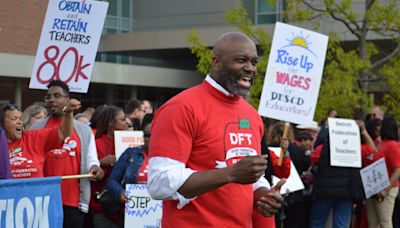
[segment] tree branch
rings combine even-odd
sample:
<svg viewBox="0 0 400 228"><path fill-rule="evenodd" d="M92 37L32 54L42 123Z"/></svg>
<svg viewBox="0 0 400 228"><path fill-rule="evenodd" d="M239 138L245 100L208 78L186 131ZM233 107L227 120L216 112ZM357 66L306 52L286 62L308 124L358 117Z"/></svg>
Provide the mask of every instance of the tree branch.
<svg viewBox="0 0 400 228"><path fill-rule="evenodd" d="M396 54L400 52L400 42L396 47L391 53L379 60L372 64L371 68L369 69L371 70L375 69L379 66L383 64L391 58L395 56Z"/></svg>
<svg viewBox="0 0 400 228"><path fill-rule="evenodd" d="M308 3L308 2L304 0L300 1L309 8L315 11L322 13L326 12L325 11L324 9L320 9L315 7L310 3Z"/></svg>
<svg viewBox="0 0 400 228"><path fill-rule="evenodd" d="M358 34L356 30L353 29L347 21L341 18L337 17L334 13L334 12L328 10L328 12L332 18L340 22L346 26L353 35L354 35L359 39L361 38L360 34Z"/></svg>
<svg viewBox="0 0 400 228"><path fill-rule="evenodd" d="M360 35L355 31L359 29L360 29L357 23L354 22L354 23L346 21L346 20L341 18L336 15L335 14L335 10L332 9L327 6L326 5L326 9L320 9L314 6L310 3L305 0L300 1L307 7L314 11L322 13L324 13L327 11L334 20L341 22L345 25L350 32L358 38L360 38ZM356 30L352 28L350 25L350 24L354 25L356 28Z"/></svg>

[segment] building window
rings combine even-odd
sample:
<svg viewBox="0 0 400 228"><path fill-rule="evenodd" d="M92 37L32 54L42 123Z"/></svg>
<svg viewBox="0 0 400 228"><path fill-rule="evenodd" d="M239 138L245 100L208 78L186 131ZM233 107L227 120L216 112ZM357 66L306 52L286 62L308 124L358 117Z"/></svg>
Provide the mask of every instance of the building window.
<svg viewBox="0 0 400 228"><path fill-rule="evenodd" d="M132 31L132 1L130 0L108 0L106 1L110 3L108 8L107 15L103 31L103 35L104 34L127 33Z"/></svg>
<svg viewBox="0 0 400 228"><path fill-rule="evenodd" d="M103 0L108 2L109 4L107 15L104 26L103 30L103 34L115 34L128 33L132 32L132 0ZM129 64L132 62L130 56L126 54L120 53L98 53L96 57L96 61L106 62L113 63L118 63Z"/></svg>
<svg viewBox="0 0 400 228"><path fill-rule="evenodd" d="M275 3L271 3L271 0L256 0L255 3L255 13L256 11L255 18L255 23L258 24L272 24L278 21L282 21L282 11L284 7L284 3L283 0L276 0Z"/></svg>

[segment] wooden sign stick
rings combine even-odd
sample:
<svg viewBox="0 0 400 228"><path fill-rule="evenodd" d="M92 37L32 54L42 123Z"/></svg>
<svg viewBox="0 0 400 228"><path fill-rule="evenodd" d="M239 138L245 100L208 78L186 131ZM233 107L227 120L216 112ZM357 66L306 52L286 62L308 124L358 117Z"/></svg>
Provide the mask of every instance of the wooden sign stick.
<svg viewBox="0 0 400 228"><path fill-rule="evenodd" d="M281 140L282 141L283 139L287 139L288 132L290 124L288 123L290 122L285 122L284 127L283 134ZM279 158L278 165L279 167L282 166L284 155L286 153L286 149L281 148L280 156Z"/></svg>
<svg viewBox="0 0 400 228"><path fill-rule="evenodd" d="M61 178L62 180L77 179L90 178L94 177L94 174L82 174L80 175L74 175L62 176Z"/></svg>

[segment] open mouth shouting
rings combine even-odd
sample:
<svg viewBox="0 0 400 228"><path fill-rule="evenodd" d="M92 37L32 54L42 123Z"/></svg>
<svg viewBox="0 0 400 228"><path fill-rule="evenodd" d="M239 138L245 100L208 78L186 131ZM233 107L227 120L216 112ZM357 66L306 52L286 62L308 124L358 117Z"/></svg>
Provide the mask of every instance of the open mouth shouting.
<svg viewBox="0 0 400 228"><path fill-rule="evenodd" d="M247 76L241 76L243 77L239 77L237 80L238 85L243 88L250 89L252 85L254 80L253 77Z"/></svg>

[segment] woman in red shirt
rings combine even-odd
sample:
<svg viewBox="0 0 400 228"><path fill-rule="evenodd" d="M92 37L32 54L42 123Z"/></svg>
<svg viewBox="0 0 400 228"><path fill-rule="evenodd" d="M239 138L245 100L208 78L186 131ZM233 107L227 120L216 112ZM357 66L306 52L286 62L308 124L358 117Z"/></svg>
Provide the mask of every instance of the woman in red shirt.
<svg viewBox="0 0 400 228"><path fill-rule="evenodd" d="M101 167L104 171L104 178L100 181L92 182L92 195L100 191L105 187L108 178L116 161L115 153L114 134L115 130L128 130L128 125L124 111L121 108L113 106L105 106L103 111L99 115L97 120L96 133L95 137L96 139L96 146ZM117 227L117 216L106 213L101 204L94 200L90 200L90 210L93 217L93 223L95 228L100 227Z"/></svg>
<svg viewBox="0 0 400 228"><path fill-rule="evenodd" d="M5 129L9 151L11 173L13 178L24 178L43 177L43 167L46 157L46 152L51 149L59 148L66 138L72 134L73 128L73 111L80 108L80 102L75 99L70 99L68 106L63 107L63 111L67 113L60 126L55 128L24 131L22 119L22 111L17 105L9 104L4 107L1 114L1 124Z"/></svg>
<svg viewBox="0 0 400 228"><path fill-rule="evenodd" d="M384 156L389 177L390 185L375 196L367 200L366 206L367 208L368 227L379 227L392 227L392 216L396 197L399 189L400 167L400 147L398 141L398 126L396 120L392 117L385 117L382 122L381 127L380 134L382 141L380 145L381 146L373 160L377 160Z"/></svg>

